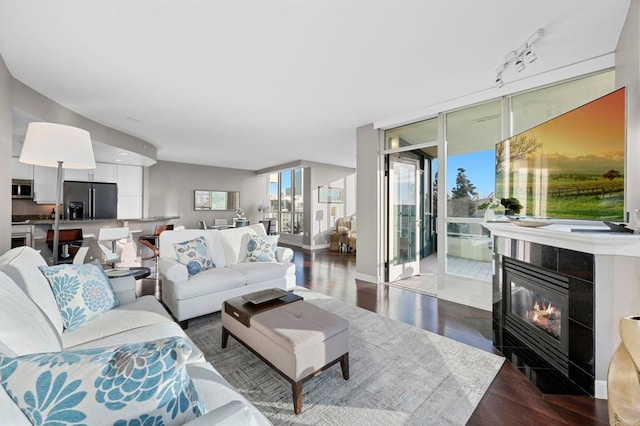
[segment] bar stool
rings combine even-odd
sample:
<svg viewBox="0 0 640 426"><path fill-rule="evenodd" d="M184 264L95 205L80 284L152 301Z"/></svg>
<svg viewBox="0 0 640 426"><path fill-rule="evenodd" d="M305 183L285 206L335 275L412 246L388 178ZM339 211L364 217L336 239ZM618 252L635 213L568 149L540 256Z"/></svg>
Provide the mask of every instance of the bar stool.
<svg viewBox="0 0 640 426"><path fill-rule="evenodd" d="M138 238L141 244L149 248L153 251L153 255L146 258L142 257L142 260L149 260L153 259L156 264L156 278L158 275L157 260L159 256L159 235L166 230L174 230L174 224L169 224L167 225L156 225L153 235L143 235Z"/></svg>

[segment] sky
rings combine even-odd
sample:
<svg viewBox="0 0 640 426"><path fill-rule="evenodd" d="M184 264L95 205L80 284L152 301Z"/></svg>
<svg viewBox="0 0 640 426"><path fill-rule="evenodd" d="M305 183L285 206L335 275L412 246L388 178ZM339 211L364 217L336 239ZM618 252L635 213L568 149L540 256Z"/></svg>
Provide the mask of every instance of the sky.
<svg viewBox="0 0 640 426"><path fill-rule="evenodd" d="M488 151L478 152L453 156L448 157L447 183L446 184L447 192L451 194L451 189L455 186L455 182L459 167L464 168L467 177L476 188L479 198L485 198L495 190L495 153L492 149ZM437 168L435 161L433 169Z"/></svg>

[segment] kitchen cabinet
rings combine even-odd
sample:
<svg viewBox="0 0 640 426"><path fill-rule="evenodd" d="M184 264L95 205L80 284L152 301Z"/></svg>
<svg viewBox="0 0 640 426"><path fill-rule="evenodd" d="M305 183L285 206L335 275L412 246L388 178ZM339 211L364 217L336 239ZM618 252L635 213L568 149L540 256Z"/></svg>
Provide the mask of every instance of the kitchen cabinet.
<svg viewBox="0 0 640 426"><path fill-rule="evenodd" d="M142 217L142 200L143 168L139 166L117 165L116 170L118 189L118 219L133 219Z"/></svg>
<svg viewBox="0 0 640 426"><path fill-rule="evenodd" d="M33 168L34 166L30 164L26 164L19 161L18 157L12 157L12 179L18 179L33 180Z"/></svg>
<svg viewBox="0 0 640 426"><path fill-rule="evenodd" d="M107 163L96 163L96 169L64 169L64 180L84 181L101 182L111 183L116 182L116 165Z"/></svg>
<svg viewBox="0 0 640 426"><path fill-rule="evenodd" d="M53 167L33 166L33 178L34 200L36 203L47 204L55 204L56 202L57 168Z"/></svg>

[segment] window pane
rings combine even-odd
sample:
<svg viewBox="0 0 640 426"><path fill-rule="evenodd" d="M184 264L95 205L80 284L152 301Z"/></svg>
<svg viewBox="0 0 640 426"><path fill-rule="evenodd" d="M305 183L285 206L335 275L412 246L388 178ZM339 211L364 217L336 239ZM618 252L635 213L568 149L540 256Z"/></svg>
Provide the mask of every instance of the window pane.
<svg viewBox="0 0 640 426"><path fill-rule="evenodd" d="M280 232L285 233L291 233L292 231L292 217L291 213L281 213L279 222L280 228Z"/></svg>
<svg viewBox="0 0 640 426"><path fill-rule="evenodd" d="M295 234L303 234L303 214L301 213L295 213L293 219L293 228L292 233Z"/></svg>
<svg viewBox="0 0 640 426"><path fill-rule="evenodd" d="M449 217L481 217L483 213L478 210L478 205L486 201L489 196L494 192L495 182L495 144L502 140L501 121L501 101L499 100L451 113L446 115L446 135L448 152L447 163L447 177L446 182L448 190L447 212Z"/></svg>
<svg viewBox="0 0 640 426"><path fill-rule="evenodd" d="M447 223L447 272L462 275L472 276L479 279L490 280L492 276L492 239L488 230L482 227L480 223Z"/></svg>
<svg viewBox="0 0 640 426"><path fill-rule="evenodd" d="M512 120L512 135L522 132L598 98L615 90L615 71L611 71L600 74L515 96L511 98Z"/></svg>
<svg viewBox="0 0 640 426"><path fill-rule="evenodd" d="M291 171L280 172L280 211L291 211L292 209L291 203L292 191Z"/></svg>
<svg viewBox="0 0 640 426"><path fill-rule="evenodd" d="M385 131L385 149L396 149L402 147L427 143L437 141L437 118L427 120L410 124Z"/></svg>
<svg viewBox="0 0 640 426"><path fill-rule="evenodd" d="M304 212L303 185L303 169L294 169L293 172L294 176L293 180L294 194L294 211L299 212Z"/></svg>
<svg viewBox="0 0 640 426"><path fill-rule="evenodd" d="M269 175L269 196L270 206L271 206L270 210L276 212L279 210L279 195L278 191L279 173L274 173Z"/></svg>

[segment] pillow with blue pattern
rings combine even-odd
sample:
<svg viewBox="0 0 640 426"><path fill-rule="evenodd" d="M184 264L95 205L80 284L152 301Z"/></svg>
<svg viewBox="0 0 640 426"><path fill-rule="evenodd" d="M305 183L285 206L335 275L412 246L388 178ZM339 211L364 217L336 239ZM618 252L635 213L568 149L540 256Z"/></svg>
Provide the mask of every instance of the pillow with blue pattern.
<svg viewBox="0 0 640 426"><path fill-rule="evenodd" d="M33 424L88 425L111 423L120 426L133 424L170 425L180 425L203 414L205 410L186 368L186 362L192 349L183 337L172 337L149 342L138 343L108 348L89 349L33 354L16 357L0 355L0 383L15 403Z"/></svg>
<svg viewBox="0 0 640 426"><path fill-rule="evenodd" d="M208 249L206 241L204 237L197 237L196 239L173 244L178 261L186 266L190 277L202 271L215 267Z"/></svg>
<svg viewBox="0 0 640 426"><path fill-rule="evenodd" d="M263 236L247 234L248 238L247 245L247 256L245 260L247 262L276 262L276 252L279 235Z"/></svg>
<svg viewBox="0 0 640 426"><path fill-rule="evenodd" d="M88 320L119 305L119 301L112 288L109 280L98 260L85 264L65 264L53 266L43 266L39 267L51 286L57 305L62 317L64 327L68 332L72 331Z"/></svg>

